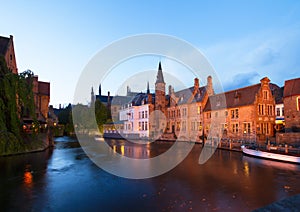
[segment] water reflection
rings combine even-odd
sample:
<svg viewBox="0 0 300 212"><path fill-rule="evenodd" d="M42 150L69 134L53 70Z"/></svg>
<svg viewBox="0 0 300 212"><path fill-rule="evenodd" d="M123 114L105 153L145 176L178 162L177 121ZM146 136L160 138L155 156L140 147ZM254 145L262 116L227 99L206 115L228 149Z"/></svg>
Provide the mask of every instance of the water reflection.
<svg viewBox="0 0 300 212"><path fill-rule="evenodd" d="M31 171L27 170L25 170L23 180L24 184L27 188L31 188L32 186L33 181L33 177Z"/></svg>
<svg viewBox="0 0 300 212"><path fill-rule="evenodd" d="M186 159L171 171L155 178L143 180L132 180L120 178L109 174L92 163L75 141L68 138L61 138L57 141L55 150L38 153L18 156L0 158L0 211L90 211L144 211L242 211L249 211L263 206L280 199L300 193L300 166L278 162L270 161L247 157L238 152L230 152L218 149L208 162L200 166L198 162L202 147L196 144ZM147 158L156 156L168 150L173 143L159 142L144 145L133 144L120 140L107 140L106 142L111 146L111 150L128 157L141 158Z"/></svg>

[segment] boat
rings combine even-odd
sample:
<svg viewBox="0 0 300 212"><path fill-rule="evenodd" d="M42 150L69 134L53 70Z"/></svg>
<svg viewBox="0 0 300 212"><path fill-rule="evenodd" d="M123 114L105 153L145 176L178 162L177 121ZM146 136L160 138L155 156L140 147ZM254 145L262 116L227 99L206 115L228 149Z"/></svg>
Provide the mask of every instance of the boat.
<svg viewBox="0 0 300 212"><path fill-rule="evenodd" d="M104 141L104 139L103 135L97 135L93 138L97 141Z"/></svg>
<svg viewBox="0 0 300 212"><path fill-rule="evenodd" d="M285 162L294 163L300 164L300 157L298 156L289 155L285 154L275 153L266 151L262 151L258 149L252 149L244 145L241 146L241 147L244 154L250 156L256 157L273 160L281 161Z"/></svg>

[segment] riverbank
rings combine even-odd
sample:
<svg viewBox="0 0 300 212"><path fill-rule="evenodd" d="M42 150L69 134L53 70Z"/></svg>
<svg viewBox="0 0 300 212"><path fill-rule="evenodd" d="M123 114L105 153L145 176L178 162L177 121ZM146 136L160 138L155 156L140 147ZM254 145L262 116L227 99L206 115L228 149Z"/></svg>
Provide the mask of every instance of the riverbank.
<svg viewBox="0 0 300 212"><path fill-rule="evenodd" d="M9 156L24 154L39 152L44 151L52 146L53 146L53 138L49 138L49 135L46 133L39 133L39 134L32 136L34 135L28 135L23 137L22 140L16 140L15 138L5 143L1 142L0 157L4 157Z"/></svg>

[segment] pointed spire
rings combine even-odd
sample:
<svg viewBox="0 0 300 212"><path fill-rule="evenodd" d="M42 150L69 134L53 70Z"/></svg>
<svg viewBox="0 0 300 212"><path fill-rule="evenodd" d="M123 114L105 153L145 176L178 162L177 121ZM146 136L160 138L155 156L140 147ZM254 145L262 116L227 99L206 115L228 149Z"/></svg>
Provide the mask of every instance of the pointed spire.
<svg viewBox="0 0 300 212"><path fill-rule="evenodd" d="M162 71L161 62L159 62L159 65L158 70L156 83L165 83L164 80L163 74Z"/></svg>
<svg viewBox="0 0 300 212"><path fill-rule="evenodd" d="M91 104L92 106L95 102L95 97L93 89L93 85L91 88Z"/></svg>
<svg viewBox="0 0 300 212"><path fill-rule="evenodd" d="M147 94L149 94L150 93L149 82L148 80L147 85Z"/></svg>

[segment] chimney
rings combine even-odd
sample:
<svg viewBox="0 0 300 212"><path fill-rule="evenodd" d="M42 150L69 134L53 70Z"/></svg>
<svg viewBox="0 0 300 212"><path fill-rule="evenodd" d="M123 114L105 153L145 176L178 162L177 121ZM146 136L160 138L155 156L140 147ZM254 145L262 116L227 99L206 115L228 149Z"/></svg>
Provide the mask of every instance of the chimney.
<svg viewBox="0 0 300 212"><path fill-rule="evenodd" d="M208 76L207 79L207 83L206 90L209 96L213 95L214 93L212 81L212 77L210 76Z"/></svg>
<svg viewBox="0 0 300 212"><path fill-rule="evenodd" d="M170 85L169 84L168 91L169 96L171 96L172 92L172 86Z"/></svg>
<svg viewBox="0 0 300 212"><path fill-rule="evenodd" d="M199 80L200 79L196 78L194 80L194 94L196 94L199 89Z"/></svg>

